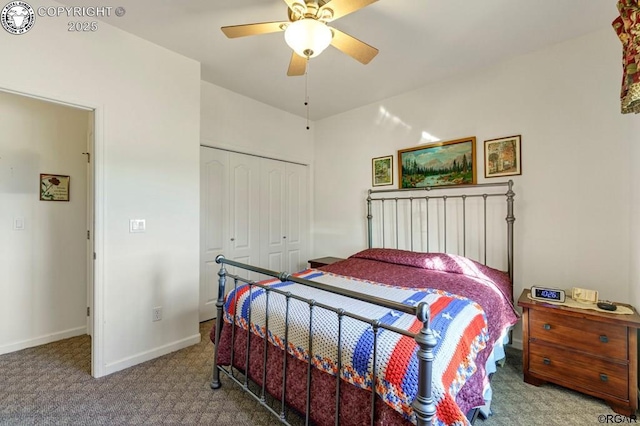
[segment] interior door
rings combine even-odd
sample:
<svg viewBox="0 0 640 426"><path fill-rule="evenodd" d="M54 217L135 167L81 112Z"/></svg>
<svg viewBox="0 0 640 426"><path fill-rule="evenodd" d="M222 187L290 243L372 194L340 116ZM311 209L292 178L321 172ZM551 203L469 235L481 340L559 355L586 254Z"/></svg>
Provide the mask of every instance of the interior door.
<svg viewBox="0 0 640 426"><path fill-rule="evenodd" d="M285 234L286 236L286 244L285 259L287 271L294 272L307 268L307 264L309 232L309 206L308 183L308 167L298 164L286 163L286 200L285 204L286 224Z"/></svg>
<svg viewBox="0 0 640 426"><path fill-rule="evenodd" d="M201 212L200 306L200 322L216 317L215 306L218 295L218 275L219 265L215 263L215 256L222 254L229 259L278 271L297 272L305 267L309 230L308 217L309 213L307 189L307 168L304 166L211 148L201 147ZM254 281L262 278L257 274L228 267L228 272ZM232 283L228 282L227 290L231 289Z"/></svg>
<svg viewBox="0 0 640 426"><path fill-rule="evenodd" d="M259 242L260 234L259 230L260 222L260 158L248 155L232 153L229 160L229 212L230 218L229 243L228 258L251 265L260 265L260 247ZM244 271L237 271L239 276L253 280L258 279L258 274ZM230 273L236 273L235 268L230 268Z"/></svg>
<svg viewBox="0 0 640 426"><path fill-rule="evenodd" d="M260 173L260 204L261 208L260 229L261 263L265 268L279 272L287 270L288 265L286 258L287 232L285 228L286 215L285 208L285 200L286 166L284 162L266 159L262 159Z"/></svg>
<svg viewBox="0 0 640 426"><path fill-rule="evenodd" d="M218 274L219 266L215 261L215 257L220 254L224 254L229 248L227 226L229 219L228 213L229 181L229 152L210 148L200 147L200 196L201 200L200 221L200 297L199 320L204 321L214 318L216 314L216 303L218 295Z"/></svg>

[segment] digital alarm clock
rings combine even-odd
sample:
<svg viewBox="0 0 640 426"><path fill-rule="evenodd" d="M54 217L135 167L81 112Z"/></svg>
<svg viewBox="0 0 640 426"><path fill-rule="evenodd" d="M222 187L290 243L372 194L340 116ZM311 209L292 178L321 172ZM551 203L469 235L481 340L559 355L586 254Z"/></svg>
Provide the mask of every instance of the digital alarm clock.
<svg viewBox="0 0 640 426"><path fill-rule="evenodd" d="M544 287L533 286L531 289L531 298L535 300L545 301L549 301L563 303L565 302L565 291L561 289Z"/></svg>

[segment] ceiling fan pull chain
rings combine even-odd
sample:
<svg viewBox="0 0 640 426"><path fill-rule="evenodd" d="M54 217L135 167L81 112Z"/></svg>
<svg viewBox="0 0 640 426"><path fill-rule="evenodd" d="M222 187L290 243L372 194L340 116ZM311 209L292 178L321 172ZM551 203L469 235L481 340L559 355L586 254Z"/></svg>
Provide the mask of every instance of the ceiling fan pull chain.
<svg viewBox="0 0 640 426"><path fill-rule="evenodd" d="M308 88L308 84L309 62L309 58L307 55L306 62L307 60L305 75L305 101L304 103L306 107L306 129L308 130L310 129L309 122L309 103Z"/></svg>

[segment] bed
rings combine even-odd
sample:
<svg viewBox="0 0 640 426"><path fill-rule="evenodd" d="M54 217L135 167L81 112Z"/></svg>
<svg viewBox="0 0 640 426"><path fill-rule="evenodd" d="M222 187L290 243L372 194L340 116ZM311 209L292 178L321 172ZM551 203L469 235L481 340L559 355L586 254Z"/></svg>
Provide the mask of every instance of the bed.
<svg viewBox="0 0 640 426"><path fill-rule="evenodd" d="M242 386L285 424L289 424L291 411L306 424L329 425L386 425L469 424L490 400L490 378L497 360L504 356L502 347L519 316L513 306L513 185L512 181L463 187L413 190L370 190L367 197L367 230L369 247L338 263L290 274L247 265L220 256L215 260L220 263L218 315L210 337L215 344L212 389L221 387L220 373ZM501 233L487 224L501 214L493 212L497 206L505 212ZM257 282L239 277L237 270L253 271L268 279ZM504 268L489 267L486 259L496 254L505 259ZM503 241L498 244L487 242L493 237ZM468 237L470 229L480 237ZM498 204L489 201L495 198L503 200Z"/></svg>

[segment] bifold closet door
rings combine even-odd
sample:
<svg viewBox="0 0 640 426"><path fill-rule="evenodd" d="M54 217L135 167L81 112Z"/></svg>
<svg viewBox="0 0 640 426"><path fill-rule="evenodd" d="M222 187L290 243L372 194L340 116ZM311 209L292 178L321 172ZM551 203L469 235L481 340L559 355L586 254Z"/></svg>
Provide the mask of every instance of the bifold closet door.
<svg viewBox="0 0 640 426"><path fill-rule="evenodd" d="M214 262L218 253L237 261L277 271L298 272L306 267L309 239L308 170L306 166L211 148L201 147L201 220L200 315L201 322L216 317L215 306L217 298L219 265ZM237 271L242 277L257 280L264 277L245 271ZM229 266L228 272L235 275L236 269Z"/></svg>
<svg viewBox="0 0 640 426"><path fill-rule="evenodd" d="M285 250L286 270L293 272L307 268L310 227L309 220L308 167L297 164L287 163L286 166L285 186L286 190L286 199L284 208L286 217L285 225L286 245Z"/></svg>
<svg viewBox="0 0 640 426"><path fill-rule="evenodd" d="M229 247L224 253L228 258L251 265L260 265L260 234L259 230L260 224L260 162L261 158L249 155L231 153L229 164L229 200L228 204L229 218ZM230 272L234 274L238 272L239 276L254 280L259 278L257 273L243 271L236 271L235 268L229 268Z"/></svg>
<svg viewBox="0 0 640 426"><path fill-rule="evenodd" d="M219 265L215 263L215 256L227 252L229 239L226 224L229 220L229 211L226 205L229 197L229 152L204 147L200 147L200 154L200 243L200 296L199 321L206 321L216 316L216 303L218 295L217 276Z"/></svg>
<svg viewBox="0 0 640 426"><path fill-rule="evenodd" d="M260 230L261 264L266 268L277 271L296 272L305 268L307 261L306 257L309 231L308 218L309 212L307 187L308 177L307 166L267 159L261 159L261 209Z"/></svg>
<svg viewBox="0 0 640 426"><path fill-rule="evenodd" d="M261 159L260 184L260 202L261 208L260 229L261 263L265 268L276 271L286 271L285 256L287 238L285 226L286 219L285 210L285 200L286 166L284 162L273 160Z"/></svg>
<svg viewBox="0 0 640 426"><path fill-rule="evenodd" d="M218 295L218 271L220 267L215 261L215 257L220 254L237 261L259 266L260 260L259 230L260 200L260 159L254 156L232 153L223 150L201 147L201 209L200 222L201 226L200 293L200 322L210 319L216 316L215 305ZM243 278L258 279L258 274L252 273L247 276L247 271L238 271ZM229 266L228 273L236 274L235 268Z"/></svg>

